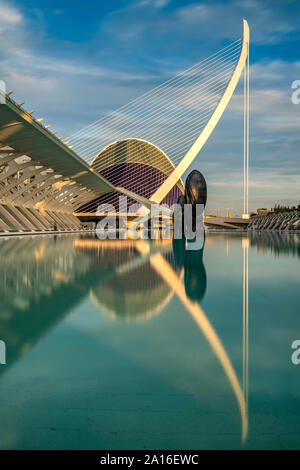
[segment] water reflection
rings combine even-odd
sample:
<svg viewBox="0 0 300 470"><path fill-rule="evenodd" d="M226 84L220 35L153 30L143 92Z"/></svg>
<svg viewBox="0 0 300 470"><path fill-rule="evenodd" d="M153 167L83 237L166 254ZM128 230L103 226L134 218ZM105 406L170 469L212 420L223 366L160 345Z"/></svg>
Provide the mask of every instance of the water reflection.
<svg viewBox="0 0 300 470"><path fill-rule="evenodd" d="M86 400L93 402L93 409L88 416L95 421L95 435L107 433L107 423L102 416L113 417L112 431L128 429L134 441L144 427L145 417L152 426L145 439L155 426L165 436L171 414L174 424L184 422L190 439L225 442L224 426L229 425L228 432L232 437L241 431L242 440L248 445L261 442L260 430L264 425L271 443L276 444L272 432L281 433L276 409L292 409L283 430L298 433L293 407L297 408L298 394L291 398L290 389L295 393L296 367L290 364L289 347L296 331L299 295L297 289L297 260L291 258L299 254L299 241L296 234L252 233L242 235L224 233L208 234L201 250L186 250L185 242L168 240L105 240L67 235L0 239L0 288L2 300L0 310L0 336L7 344L7 366L0 366L0 373L12 372L1 378L2 399L9 404L8 408L2 407L1 422L19 423L19 406L26 402L26 431L30 426L30 408L38 396L43 407L39 425L47 427L52 420L53 409L60 403L61 429L65 427L65 406L86 408ZM248 370L251 357L251 427L248 431ZM10 367L37 343L47 337L45 341L15 367ZM42 385L44 379L50 388L48 404ZM172 446L176 439L173 429L166 443ZM249 355L249 324L256 332L250 338L251 350ZM84 354L76 356L76 363L72 364L75 350L83 350ZM262 415L261 410L269 406L272 413ZM82 411L70 419L70 429ZM59 343L61 348L54 361L49 357L57 351ZM111 437L107 445L116 445L115 437ZM67 349L71 357L69 361L63 356ZM154 429L153 440L147 444L157 443ZM182 415L185 406L190 411ZM286 314L282 316L282 302ZM46 408L50 418L45 419ZM181 434L176 445L183 440ZM64 321L70 312L75 313Z"/></svg>
<svg viewBox="0 0 300 470"><path fill-rule="evenodd" d="M0 337L7 343L7 363L10 365L25 353L84 298L89 295L101 311L113 317L131 321L143 321L161 313L173 296L177 297L200 329L222 366L231 386L239 407L242 426L242 440L246 439L248 431L247 396L248 384L248 265L248 243L243 243L244 257L243 286L243 389L220 338L200 305L205 296L207 281L203 257L205 242L200 250L188 250L184 240L108 240L102 241L96 238L61 236L58 237L28 238L2 240L0 244L1 268L0 286L3 303L0 313Z"/></svg>
<svg viewBox="0 0 300 470"><path fill-rule="evenodd" d="M243 385L243 391L247 412L248 414L248 392L249 386L248 382L249 370L249 276L248 272L249 266L249 238L242 238L243 258L243 367L242 369L243 373L243 377L242 381Z"/></svg>
<svg viewBox="0 0 300 470"><path fill-rule="evenodd" d="M257 232L249 232L251 246L256 246L259 252L270 251L278 256L286 254L296 257L300 257L300 239L299 234L294 233L283 233L272 231L261 231Z"/></svg>
<svg viewBox="0 0 300 470"><path fill-rule="evenodd" d="M36 317L36 312L41 312L38 323L47 323L47 311L50 315L49 322L55 324L54 317L61 317L87 295L91 296L100 309L111 316L130 321L146 320L159 313L173 296L174 292L151 265L151 258L159 252L168 262L180 278L184 275L184 285L189 299L202 301L206 290L206 273L203 261L203 249L196 251L186 250L184 241L160 240L151 241L145 240L109 240L101 241L96 238L79 238L70 236L50 237L35 237L11 238L0 241L0 257L1 261L0 284L2 303L0 311L0 325L14 324L14 319L18 318L16 326L20 325L20 332L24 332L24 326L20 324L22 318ZM57 306L54 310L50 306L52 302ZM37 322L26 321L28 326Z"/></svg>
<svg viewBox="0 0 300 470"><path fill-rule="evenodd" d="M0 338L6 342L7 350L8 366L20 357L45 335L86 297L90 296L102 312L114 317L130 321L146 320L160 313L172 297L174 293L168 284L162 280L151 264L151 257L160 252L174 269L178 276L182 276L182 268L175 263L171 240L157 240L152 243L145 240L111 240L101 241L96 238L79 238L75 236L43 237L28 237L0 240L0 257L1 261L0 280L1 301L0 316ZM1 374L8 367L0 369Z"/></svg>
<svg viewBox="0 0 300 470"><path fill-rule="evenodd" d="M97 239L78 239L73 242L76 253L84 254L91 259L100 263L103 268L108 270L109 275L90 291L91 296L100 309L111 316L131 321L142 321L160 313L173 295L172 289L165 283L151 265L151 258L157 252L162 253L171 264L179 275L182 268L176 268L172 248L171 240L157 240L152 243L147 240L109 240L101 241Z"/></svg>
<svg viewBox="0 0 300 470"><path fill-rule="evenodd" d="M188 250L186 246L186 242L183 238L182 240L173 240L173 248L175 260L178 266L182 267L184 270L184 283L187 296L192 300L202 301L205 295L207 282L207 279L203 256L205 244L205 238L202 247L198 250Z"/></svg>
<svg viewBox="0 0 300 470"><path fill-rule="evenodd" d="M204 311L198 303L190 300L186 293L184 288L178 277L174 271L164 258L159 253L152 258L152 264L160 275L172 288L181 302L193 319L205 337L220 363L229 381L237 401L239 407L241 418L241 430L242 441L245 442L248 434L248 412L244 392L241 387L240 383L229 357L218 335L213 326L207 317Z"/></svg>
<svg viewBox="0 0 300 470"><path fill-rule="evenodd" d="M63 236L56 238L51 236L39 238L35 237L11 238L0 241L0 257L1 261L0 280L1 301L0 316L0 338L6 342L7 348L7 367L0 369L1 373L5 372L12 363L25 353L66 315L70 311L76 306L101 277L106 275L106 271L97 269L97 277L95 276L96 270L91 260L84 256L74 256L73 238Z"/></svg>

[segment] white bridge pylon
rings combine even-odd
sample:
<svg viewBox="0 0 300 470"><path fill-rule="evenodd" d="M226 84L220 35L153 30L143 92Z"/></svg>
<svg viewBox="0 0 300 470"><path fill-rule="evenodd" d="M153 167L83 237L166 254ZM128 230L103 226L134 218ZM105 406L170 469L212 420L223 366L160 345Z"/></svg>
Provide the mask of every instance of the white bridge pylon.
<svg viewBox="0 0 300 470"><path fill-rule="evenodd" d="M249 47L250 33L248 24L246 20L243 20L243 40L241 52L238 62L226 89L215 110L199 136L172 173L155 193L151 196L150 200L157 203L160 203L173 186L189 167L204 145L213 131L226 108L233 94L239 79L246 64L246 62L249 52Z"/></svg>
<svg viewBox="0 0 300 470"><path fill-rule="evenodd" d="M161 204L173 188L182 186L181 179L203 147L213 131L230 101L243 70L245 70L244 95L244 214L247 218L248 208L249 119L249 49L250 33L247 21L243 19L243 37L209 57L131 102L67 138L76 153L92 166L93 171L97 172L111 183L117 193L123 193L149 209L152 204ZM146 155L141 156L141 145L137 145L128 156L125 143L131 139L150 143ZM112 201L112 192L103 195L101 203ZM85 205L85 210L89 211L89 205ZM91 200L90 209L94 206ZM160 149L162 156L158 157Z"/></svg>

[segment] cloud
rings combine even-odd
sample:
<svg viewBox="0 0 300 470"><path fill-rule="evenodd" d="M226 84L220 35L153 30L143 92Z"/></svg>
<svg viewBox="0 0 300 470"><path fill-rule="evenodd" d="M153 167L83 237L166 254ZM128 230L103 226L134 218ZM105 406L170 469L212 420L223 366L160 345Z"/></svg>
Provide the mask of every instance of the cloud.
<svg viewBox="0 0 300 470"><path fill-rule="evenodd" d="M6 82L7 89L15 91L15 100L20 101L25 100L26 106L36 109L38 115L49 118L54 124L60 134L70 133L91 121L95 120L102 114L136 97L136 93L143 92L146 84L151 87L158 79L161 74L154 69L149 70L133 66L123 67L115 62L111 64L107 61L99 59L96 55L86 54L87 44L68 43L64 41L52 40L49 48L49 39L45 33L45 25L39 21L43 16L41 12L36 12L35 18L26 17L16 5L7 7L1 2L0 31L1 42L0 59L0 78ZM34 41L30 32L35 30ZM5 21L9 14L10 22Z"/></svg>
<svg viewBox="0 0 300 470"><path fill-rule="evenodd" d="M171 0L140 0L132 5L133 8L138 7L143 7L147 6L156 8L160 9L166 7L169 3L170 5Z"/></svg>
<svg viewBox="0 0 300 470"><path fill-rule="evenodd" d="M6 25L16 25L21 23L23 19L23 15L21 13L18 9L3 2L1 2L0 5L0 31L4 31L2 30L5 29Z"/></svg>
<svg viewBox="0 0 300 470"><path fill-rule="evenodd" d="M175 15L180 20L180 24L184 27L188 25L190 29L201 30L202 34L218 37L231 37L239 24L242 18L246 18L250 24L253 24L253 34L250 41L259 42L278 42L283 34L289 33L297 30L297 24L283 15L278 15L275 9L271 8L268 2L259 2L254 0L250 0L242 2L234 0L233 1L223 2L214 1L197 4L188 5L178 10Z"/></svg>
<svg viewBox="0 0 300 470"><path fill-rule="evenodd" d="M271 1L250 0L242 2L237 0L219 1L207 1L199 3L174 2L168 6L169 2L143 0L139 2L131 2L124 8L115 11L102 20L101 27L108 34L120 36L129 40L138 37L143 40L143 36L152 35L152 44L159 37L163 36L175 41L180 38L184 41L193 38L202 41L208 39L212 42L236 37L241 32L241 19L246 18L252 28L251 42L262 44L277 44L288 35L298 32L298 24L296 14L299 8L295 3L288 8L284 5L274 8ZM161 5L169 8L160 9ZM167 47L166 43L163 47Z"/></svg>

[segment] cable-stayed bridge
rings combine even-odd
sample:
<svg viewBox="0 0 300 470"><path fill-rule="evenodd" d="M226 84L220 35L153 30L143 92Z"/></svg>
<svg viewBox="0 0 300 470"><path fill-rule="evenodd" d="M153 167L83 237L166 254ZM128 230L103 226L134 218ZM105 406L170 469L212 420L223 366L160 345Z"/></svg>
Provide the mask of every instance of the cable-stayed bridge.
<svg viewBox="0 0 300 470"><path fill-rule="evenodd" d="M82 216L93 216L100 205L113 206L119 211L118 203L120 194L128 196L126 208L135 203L148 207L152 204L167 203L170 207L184 191L182 177L188 169L213 131L224 111L244 69L244 213L247 218L248 211L249 98L249 28L245 19L243 25L243 37L237 40L164 83L81 130L63 141L37 118L33 116L34 111L26 111L21 103L14 102L9 91L5 96L4 103L0 105L0 231L45 231L55 227L62 230L77 230Z"/></svg>

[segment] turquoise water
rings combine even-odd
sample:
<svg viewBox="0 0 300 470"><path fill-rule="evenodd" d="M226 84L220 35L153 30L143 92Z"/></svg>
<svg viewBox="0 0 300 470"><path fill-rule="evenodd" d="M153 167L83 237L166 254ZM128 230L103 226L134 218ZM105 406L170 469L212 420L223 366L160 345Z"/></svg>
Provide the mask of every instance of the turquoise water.
<svg viewBox="0 0 300 470"><path fill-rule="evenodd" d="M300 244L298 235L208 233L203 251L186 251L184 243L167 241L102 241L88 237L68 235L0 239L0 287L1 291L0 338L6 345L6 364L0 365L0 449L121 449L300 448L300 366L292 363L292 342L300 337L300 301L299 276Z"/></svg>

